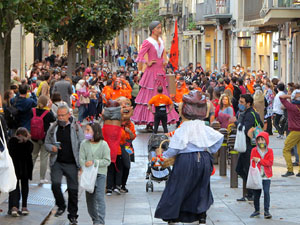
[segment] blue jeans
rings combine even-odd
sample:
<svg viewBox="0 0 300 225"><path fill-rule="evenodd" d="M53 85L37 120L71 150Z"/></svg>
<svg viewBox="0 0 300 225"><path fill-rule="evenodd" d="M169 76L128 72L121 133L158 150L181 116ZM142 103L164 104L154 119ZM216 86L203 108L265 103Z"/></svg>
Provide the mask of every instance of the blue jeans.
<svg viewBox="0 0 300 225"><path fill-rule="evenodd" d="M88 104L81 104L78 109L78 121L83 122L83 120L87 117L88 109Z"/></svg>
<svg viewBox="0 0 300 225"><path fill-rule="evenodd" d="M97 224L105 224L105 208L106 210L105 201L105 191L106 175L100 174L99 175L98 173L94 191L92 194L88 192L86 192L86 200L87 204L88 212L92 219L94 225Z"/></svg>
<svg viewBox="0 0 300 225"><path fill-rule="evenodd" d="M263 180L262 182L264 194L264 210L265 212L269 212L270 202L270 188L271 180ZM260 198L262 190L261 189L259 190L253 190L254 194L254 203L255 211L260 211Z"/></svg>

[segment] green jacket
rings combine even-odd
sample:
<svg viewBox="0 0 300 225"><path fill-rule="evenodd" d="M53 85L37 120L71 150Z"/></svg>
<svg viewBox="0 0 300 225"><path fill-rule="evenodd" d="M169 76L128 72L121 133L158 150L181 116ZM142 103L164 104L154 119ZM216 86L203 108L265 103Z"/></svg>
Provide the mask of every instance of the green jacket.
<svg viewBox="0 0 300 225"><path fill-rule="evenodd" d="M81 167L84 167L86 162L89 161L93 161L95 166L95 162L99 163L98 174L108 175L107 174L107 167L110 165L111 161L110 154L110 150L108 145L106 141L102 140L97 143L94 144L87 140L83 140L80 146L80 150L79 159Z"/></svg>

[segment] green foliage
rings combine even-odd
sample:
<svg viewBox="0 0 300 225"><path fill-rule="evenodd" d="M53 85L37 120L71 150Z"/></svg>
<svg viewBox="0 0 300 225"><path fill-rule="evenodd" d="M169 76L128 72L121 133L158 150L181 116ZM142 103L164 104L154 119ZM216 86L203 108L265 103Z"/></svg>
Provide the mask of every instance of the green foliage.
<svg viewBox="0 0 300 225"><path fill-rule="evenodd" d="M56 44L60 44L66 41L71 41L79 44L80 45L85 45L90 39L96 44L104 43L104 41L112 39L116 32L124 28L131 19L131 13L133 0L64 0L66 1L58 0L52 0L54 3L54 7L51 7L46 11L49 17L34 24L26 23L26 27L29 31L34 32L37 37L51 41L52 41Z"/></svg>
<svg viewBox="0 0 300 225"><path fill-rule="evenodd" d="M159 21L163 21L163 17L161 16L159 16L159 0L150 0L142 4L141 6L138 11L139 12L134 13L133 18L133 20L131 24L133 28L147 28L150 23L151 22L155 20Z"/></svg>
<svg viewBox="0 0 300 225"><path fill-rule="evenodd" d="M196 28L196 24L191 17L188 22L187 30L195 30Z"/></svg>

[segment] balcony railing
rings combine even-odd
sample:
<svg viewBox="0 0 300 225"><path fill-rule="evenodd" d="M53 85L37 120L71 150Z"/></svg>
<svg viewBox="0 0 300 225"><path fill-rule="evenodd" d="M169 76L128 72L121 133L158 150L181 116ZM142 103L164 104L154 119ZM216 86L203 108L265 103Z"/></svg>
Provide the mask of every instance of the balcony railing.
<svg viewBox="0 0 300 225"><path fill-rule="evenodd" d="M262 18L267 14L269 10L274 9L295 9L300 8L300 0L250 0L246 0L244 3L244 20L247 21L256 20Z"/></svg>
<svg viewBox="0 0 300 225"><path fill-rule="evenodd" d="M230 0L206 0L205 4L204 2L205 11L205 15L216 15L229 14L230 12Z"/></svg>

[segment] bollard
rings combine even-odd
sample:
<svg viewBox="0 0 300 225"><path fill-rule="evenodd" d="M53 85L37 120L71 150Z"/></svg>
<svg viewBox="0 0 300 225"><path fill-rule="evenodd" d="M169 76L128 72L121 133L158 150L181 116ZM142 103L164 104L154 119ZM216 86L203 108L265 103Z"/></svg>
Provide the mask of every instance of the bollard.
<svg viewBox="0 0 300 225"><path fill-rule="evenodd" d="M227 129L223 128L222 128L218 131L224 135L224 139L221 147L219 151L220 158L219 159L219 175L222 176L226 176L227 172L226 155L227 157Z"/></svg>
<svg viewBox="0 0 300 225"><path fill-rule="evenodd" d="M217 121L213 121L210 126L215 130L217 130L217 132L220 128L220 123ZM214 165L218 165L219 150L218 152L213 154L213 159L214 157L213 163Z"/></svg>
<svg viewBox="0 0 300 225"><path fill-rule="evenodd" d="M235 170L236 168L237 163L238 159L238 152L233 149L234 147L234 146L236 135L230 135L227 142L229 150L230 150L229 152L231 155L230 172L230 187L233 188L238 188L238 176Z"/></svg>

